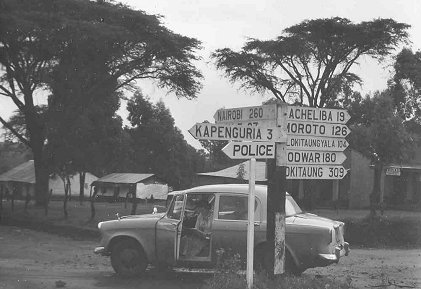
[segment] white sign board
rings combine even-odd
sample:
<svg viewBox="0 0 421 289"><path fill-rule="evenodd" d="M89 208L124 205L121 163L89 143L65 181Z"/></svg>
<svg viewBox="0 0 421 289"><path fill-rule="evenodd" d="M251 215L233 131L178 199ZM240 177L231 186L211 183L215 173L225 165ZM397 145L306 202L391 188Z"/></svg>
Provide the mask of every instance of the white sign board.
<svg viewBox="0 0 421 289"><path fill-rule="evenodd" d="M287 139L287 149L303 150L318 151L330 151L341 152L345 150L349 145L345 138L318 137L316 136L300 136L290 135Z"/></svg>
<svg viewBox="0 0 421 289"><path fill-rule="evenodd" d="M218 109L214 115L215 123L229 123L241 121L247 121L270 120L276 120L277 114L277 107L275 103L271 105L265 105L259 106L245 107L225 109Z"/></svg>
<svg viewBox="0 0 421 289"><path fill-rule="evenodd" d="M314 136L329 137L344 138L350 133L350 129L345 125L341 124L321 123L310 122L294 121L288 121L287 124L286 131L288 135L295 135Z"/></svg>
<svg viewBox="0 0 421 289"><path fill-rule="evenodd" d="M314 164L312 165L321 164L327 164L334 165L341 164L345 161L346 157L343 152L312 151L292 150L287 149L286 154L286 158L287 164Z"/></svg>
<svg viewBox="0 0 421 289"><path fill-rule="evenodd" d="M386 175L395 176L399 176L401 175L401 171L399 167L390 167L386 169Z"/></svg>
<svg viewBox="0 0 421 289"><path fill-rule="evenodd" d="M266 159L275 158L275 142L229 142L222 150L226 155L232 159L248 159L252 158L261 159Z"/></svg>
<svg viewBox="0 0 421 289"><path fill-rule="evenodd" d="M311 107L291 106L287 106L287 120L296 121L317 122L328 123L341 124L345 124L349 121L350 117L349 113L343 109L335 109L317 108Z"/></svg>
<svg viewBox="0 0 421 289"><path fill-rule="evenodd" d="M271 127L250 126L217 124L205 123L196 123L189 131L192 136L197 139L202 140L225 140L248 141L262 141L285 142L285 137L280 129Z"/></svg>
<svg viewBox="0 0 421 289"><path fill-rule="evenodd" d="M313 165L288 165L286 168L286 178L289 179L341 179L347 174L347 170L342 166Z"/></svg>

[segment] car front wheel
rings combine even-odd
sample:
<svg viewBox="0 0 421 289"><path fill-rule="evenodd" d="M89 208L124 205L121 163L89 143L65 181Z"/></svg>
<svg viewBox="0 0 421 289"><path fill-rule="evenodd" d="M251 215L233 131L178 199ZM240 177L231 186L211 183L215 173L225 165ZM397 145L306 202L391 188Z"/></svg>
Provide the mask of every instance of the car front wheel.
<svg viewBox="0 0 421 289"><path fill-rule="evenodd" d="M141 275L145 271L147 266L147 262L145 254L143 250L137 242L133 240L121 240L116 243L112 248L111 253L111 264L115 272L122 276L129 277L133 277Z"/></svg>

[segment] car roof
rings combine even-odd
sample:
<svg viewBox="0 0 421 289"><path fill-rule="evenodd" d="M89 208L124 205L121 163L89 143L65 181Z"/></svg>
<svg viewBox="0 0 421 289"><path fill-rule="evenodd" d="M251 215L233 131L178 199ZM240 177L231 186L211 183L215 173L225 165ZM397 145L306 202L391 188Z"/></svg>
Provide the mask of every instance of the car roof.
<svg viewBox="0 0 421 289"><path fill-rule="evenodd" d="M238 194L248 194L249 184L214 184L212 185L207 185L190 188L185 190L175 191L168 193L168 195L173 195L185 193L213 193L218 192ZM266 196L267 192L267 185L255 185L255 194L257 195Z"/></svg>

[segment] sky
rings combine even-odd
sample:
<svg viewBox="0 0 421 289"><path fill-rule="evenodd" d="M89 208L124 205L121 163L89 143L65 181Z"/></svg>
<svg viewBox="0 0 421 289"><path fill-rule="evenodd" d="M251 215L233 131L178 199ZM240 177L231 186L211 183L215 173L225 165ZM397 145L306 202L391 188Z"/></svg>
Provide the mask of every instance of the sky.
<svg viewBox="0 0 421 289"><path fill-rule="evenodd" d="M186 140L196 148L200 148L200 143L187 132L196 122L202 122L206 120L213 122L213 116L217 109L223 107L227 108L259 105L272 95L251 94L249 91L239 90L239 85L230 83L223 75L221 71L217 71L214 64L210 58L210 54L216 49L228 47L234 50L239 50L248 38L256 38L262 40L272 39L280 35L284 29L308 19L328 18L337 16L347 18L355 23L372 20L378 18L391 18L399 22L403 22L411 25L409 31L411 43L410 48L416 51L421 49L421 1L417 0L307 0L297 0L291 1L277 0L134 0L121 0L126 4L137 10L142 10L149 14L159 14L163 16L162 21L165 26L176 33L195 38L202 42L203 49L197 52L203 58L194 64L200 69L204 76L202 89L195 100L178 99L174 94L170 94L164 89L158 88L153 82L143 81L138 83L144 94L149 96L152 102L162 99L171 112L177 126L182 132ZM367 59L362 59L358 67L352 70L363 79L363 85L360 89L363 94L384 89L391 74L391 62L378 63ZM7 119L16 108L10 100L0 95L0 115ZM124 103L119 113L125 118ZM41 103L46 100L40 97L35 102Z"/></svg>

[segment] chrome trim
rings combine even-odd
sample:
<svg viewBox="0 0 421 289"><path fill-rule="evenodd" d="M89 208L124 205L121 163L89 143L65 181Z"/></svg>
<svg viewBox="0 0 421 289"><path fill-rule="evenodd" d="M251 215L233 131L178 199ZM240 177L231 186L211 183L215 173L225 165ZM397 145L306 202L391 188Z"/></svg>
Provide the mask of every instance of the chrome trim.
<svg viewBox="0 0 421 289"><path fill-rule="evenodd" d="M100 254L102 255L105 251L105 247L97 247L94 249L94 253L96 254Z"/></svg>

